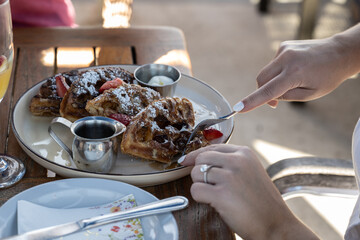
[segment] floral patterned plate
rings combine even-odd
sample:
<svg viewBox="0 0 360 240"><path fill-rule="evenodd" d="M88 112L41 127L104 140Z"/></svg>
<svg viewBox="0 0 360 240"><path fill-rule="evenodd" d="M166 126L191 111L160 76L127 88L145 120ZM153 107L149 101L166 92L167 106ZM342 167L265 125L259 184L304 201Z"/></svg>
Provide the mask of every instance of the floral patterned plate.
<svg viewBox="0 0 360 240"><path fill-rule="evenodd" d="M17 209L18 201L23 200L49 208L65 209L86 208L108 204L123 198L132 193L138 206L158 200L155 196L141 189L131 185L113 180L109 180L92 178L71 178L42 184L24 191L9 199L5 204L0 207L0 239L9 236L14 235L18 233L17 215ZM163 214L145 217L140 218L144 238L148 240L178 240L178 228L175 219L171 213ZM119 226L114 226L113 230L117 230Z"/></svg>
<svg viewBox="0 0 360 240"><path fill-rule="evenodd" d="M60 208L49 208L23 200L18 201L17 214L18 232L19 234L38 229L80 220L81 219L104 215L105 214L121 211L135 207L137 204L133 194L130 194L120 199L106 204L83 208L72 208L66 209ZM143 240L143 231L141 225L140 218L120 221L100 226L59 238L63 240L69 240L73 239L80 240L103 240L107 239L111 240L116 239L139 240Z"/></svg>

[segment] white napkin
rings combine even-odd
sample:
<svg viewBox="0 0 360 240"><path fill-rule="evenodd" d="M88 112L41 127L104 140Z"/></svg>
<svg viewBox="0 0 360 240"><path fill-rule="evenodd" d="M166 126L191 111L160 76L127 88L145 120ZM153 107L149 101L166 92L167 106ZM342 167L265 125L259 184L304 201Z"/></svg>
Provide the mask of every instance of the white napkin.
<svg viewBox="0 0 360 240"><path fill-rule="evenodd" d="M25 232L55 225L74 221L95 216L107 214L113 212L122 211L136 206L136 202L134 196L130 194L118 200L108 204L86 208L59 209L46 207L23 200L18 201L17 211L18 217L18 234L25 233ZM143 232L139 218L116 222L66 236L58 239L73 239L80 240L85 239L89 240L98 239L110 239L114 240L129 239L137 239L135 240L143 239Z"/></svg>

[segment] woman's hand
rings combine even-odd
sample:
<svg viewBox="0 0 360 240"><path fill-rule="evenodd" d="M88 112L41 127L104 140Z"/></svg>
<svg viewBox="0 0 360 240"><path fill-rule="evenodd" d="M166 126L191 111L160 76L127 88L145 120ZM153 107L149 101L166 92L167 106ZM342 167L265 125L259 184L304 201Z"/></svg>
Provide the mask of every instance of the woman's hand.
<svg viewBox="0 0 360 240"><path fill-rule="evenodd" d="M202 148L188 154L181 164L187 166L194 166L191 175L194 183L191 188L191 192L192 196L196 201L209 204L216 209L227 224L237 233L241 236L246 239L317 239L311 232L295 218L286 205L278 191L271 181L261 164L254 153L249 148L240 146L220 144ZM199 170L202 164L214 165L209 171L207 176L208 184L204 183L204 174Z"/></svg>
<svg viewBox="0 0 360 240"><path fill-rule="evenodd" d="M242 100L244 107L241 112L246 112L251 110L266 103L274 107L278 104L278 100L291 101L306 101L315 99L323 96L329 93L339 86L342 82L354 74L360 71L360 55L360 24L347 31L329 38L316 40L286 41L282 43L274 59L266 66L262 69L257 78L258 89Z"/></svg>

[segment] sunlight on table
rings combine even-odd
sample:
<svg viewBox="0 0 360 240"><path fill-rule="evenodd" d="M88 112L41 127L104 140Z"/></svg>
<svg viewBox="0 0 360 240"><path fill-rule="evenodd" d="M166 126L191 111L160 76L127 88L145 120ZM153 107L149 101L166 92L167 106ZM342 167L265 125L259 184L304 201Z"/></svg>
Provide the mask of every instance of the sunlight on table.
<svg viewBox="0 0 360 240"><path fill-rule="evenodd" d="M317 215L326 222L323 223L319 223L328 225L336 231L339 235L343 236L345 232L354 206L357 198L339 198L324 196L317 196L307 195L302 197L301 197L308 205L308 209L304 209L304 211L308 211L309 213ZM266 160L269 165L283 159L299 157L312 156L311 154L307 153L294 149L289 148L269 142L260 139L256 139L252 144L254 149ZM314 219L313 222L306 222L310 228L314 228L320 224ZM312 230L316 232L316 228Z"/></svg>
<svg viewBox="0 0 360 240"><path fill-rule="evenodd" d="M57 49L57 66L61 68L72 67L72 68L81 67L87 67L94 63L94 49L89 47L85 48L70 48L62 47ZM42 58L41 60L44 66L48 66L52 67L54 65L55 57L55 49L51 48L42 51Z"/></svg>
<svg viewBox="0 0 360 240"><path fill-rule="evenodd" d="M356 198L338 198L332 197L310 196L305 196L304 198L312 207L322 218L326 220L329 225L337 232L342 236L344 236L351 215L356 202Z"/></svg>
<svg viewBox="0 0 360 240"><path fill-rule="evenodd" d="M344 236L350 217L356 202L356 199L346 198L338 198L315 196L306 196L303 198L312 208L316 214L320 215L323 220L326 221L326 224L332 227L340 236ZM242 238L235 233L236 240L242 240ZM317 231L313 228L312 230Z"/></svg>
<svg viewBox="0 0 360 240"><path fill-rule="evenodd" d="M180 68L179 71L182 68L191 69L191 63L190 58L186 50L172 50L163 55L154 62L154 63L171 65L176 67Z"/></svg>
<svg viewBox="0 0 360 240"><path fill-rule="evenodd" d="M313 155L293 149L292 149L279 145L259 139L255 139L252 144L255 150L266 160L268 164L272 164L280 160L287 158L292 158L309 156L313 156Z"/></svg>
<svg viewBox="0 0 360 240"><path fill-rule="evenodd" d="M48 66L52 67L54 64L55 56L55 52L53 48L49 48L49 49L44 50L41 52L42 58L41 56L41 61L44 66Z"/></svg>
<svg viewBox="0 0 360 240"><path fill-rule="evenodd" d="M67 48L63 47L57 49L57 66L61 68L62 67L69 67L73 68L80 67L87 67L91 65L94 61L95 60L94 55L94 49L92 48Z"/></svg>

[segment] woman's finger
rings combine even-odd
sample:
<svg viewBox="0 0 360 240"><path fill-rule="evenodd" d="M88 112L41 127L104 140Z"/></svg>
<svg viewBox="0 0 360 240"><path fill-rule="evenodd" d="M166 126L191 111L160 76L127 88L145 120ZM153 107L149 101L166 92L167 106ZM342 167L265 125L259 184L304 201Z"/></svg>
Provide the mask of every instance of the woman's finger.
<svg viewBox="0 0 360 240"><path fill-rule="evenodd" d="M246 97L242 100L244 107L242 111L240 112L247 112L256 108L262 105L271 101L271 100L275 100L282 95L292 88L291 83L287 81L283 78L283 74L279 74L281 75L278 75L273 79Z"/></svg>
<svg viewBox="0 0 360 240"><path fill-rule="evenodd" d="M222 176L225 174L226 170L223 169L215 166L214 166L207 170L206 177L208 183L211 184L216 185L214 184L220 183L223 178ZM205 173L201 171L201 169L202 165L197 165L192 169L191 173L191 177L194 183L197 182L201 182L205 183Z"/></svg>
<svg viewBox="0 0 360 240"><path fill-rule="evenodd" d="M211 204L214 202L214 196L216 196L215 192L216 190L216 186L213 185L200 182L197 182L193 183L190 189L191 194L194 200L198 202L204 203Z"/></svg>
<svg viewBox="0 0 360 240"><path fill-rule="evenodd" d="M280 63L279 64L277 59L275 59L275 60L267 65L262 69L258 75L256 80L257 82L257 87L258 89L281 73L282 69L282 67Z"/></svg>
<svg viewBox="0 0 360 240"><path fill-rule="evenodd" d="M238 150L238 146L230 144L213 144L196 150L191 152L179 159L178 163L185 166L191 166L195 165L195 160L197 159L198 155L203 153L206 152L212 151L226 153L236 152Z"/></svg>

